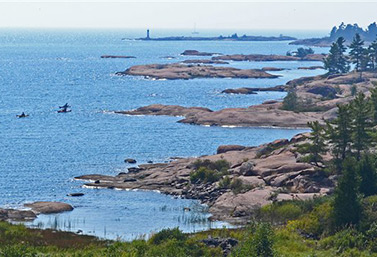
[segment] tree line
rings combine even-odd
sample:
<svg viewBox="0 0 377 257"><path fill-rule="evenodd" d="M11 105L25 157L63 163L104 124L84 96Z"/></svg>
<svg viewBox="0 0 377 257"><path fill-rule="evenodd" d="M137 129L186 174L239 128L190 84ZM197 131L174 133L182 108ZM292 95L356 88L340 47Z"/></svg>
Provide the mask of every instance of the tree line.
<svg viewBox="0 0 377 257"><path fill-rule="evenodd" d="M377 160L374 147L377 143L376 136L376 132L374 128L377 124L377 82L374 87L371 91L371 97L367 98L364 93L359 92L354 99L348 104L338 106L337 118L322 127L318 121L307 123L312 130L309 138L311 143L305 146L309 154L309 161L317 164L323 162L322 155L328 152L333 156L332 161L327 166L331 172L340 175L339 181L334 193L333 208L334 222L338 228L351 225L357 225L362 215L361 198L377 194Z"/></svg>
<svg viewBox="0 0 377 257"><path fill-rule="evenodd" d="M360 34L356 34L352 42L349 47L349 55L346 55L347 49L345 45L345 40L343 37L339 37L331 46L328 56L324 60L324 68L328 70L329 74L336 74L349 72L351 68L351 64L354 64L355 70L360 72L370 70L377 70L377 39L374 41L367 47L364 46L364 41L361 39Z"/></svg>

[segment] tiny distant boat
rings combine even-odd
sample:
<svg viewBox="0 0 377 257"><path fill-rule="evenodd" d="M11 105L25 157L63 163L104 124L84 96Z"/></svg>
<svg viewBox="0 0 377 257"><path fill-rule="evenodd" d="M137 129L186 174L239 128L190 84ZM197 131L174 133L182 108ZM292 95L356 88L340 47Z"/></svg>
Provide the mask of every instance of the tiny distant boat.
<svg viewBox="0 0 377 257"><path fill-rule="evenodd" d="M18 115L15 116L18 118L24 118L30 116L28 115L23 112L22 114Z"/></svg>

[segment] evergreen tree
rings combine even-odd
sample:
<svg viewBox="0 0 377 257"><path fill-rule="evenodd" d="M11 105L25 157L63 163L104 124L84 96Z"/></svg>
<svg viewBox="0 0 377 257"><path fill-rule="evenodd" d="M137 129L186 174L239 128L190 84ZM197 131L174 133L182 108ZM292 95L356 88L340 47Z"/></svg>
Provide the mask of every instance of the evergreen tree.
<svg viewBox="0 0 377 257"><path fill-rule="evenodd" d="M371 110L370 105L364 94L361 91L351 103L352 110L352 114L353 118L352 127L353 132L352 135L353 143L353 147L356 151L356 156L357 160L360 160L361 152L367 149L371 144L371 138L370 134L371 122L370 123Z"/></svg>
<svg viewBox="0 0 377 257"><path fill-rule="evenodd" d="M372 70L377 69L377 40L376 40L372 42L368 48L369 52L369 56L371 65L371 68Z"/></svg>
<svg viewBox="0 0 377 257"><path fill-rule="evenodd" d="M333 211L333 215L335 224L338 228L350 225L354 225L359 223L361 216L362 212L362 208L361 203L359 196L359 180L356 172L357 166L355 159L349 158L344 161L343 168L343 174L339 181L334 194Z"/></svg>
<svg viewBox="0 0 377 257"><path fill-rule="evenodd" d="M377 123L377 82L374 82L374 88L370 90L371 94L370 100L371 104L372 117L373 121L373 125L376 125Z"/></svg>
<svg viewBox="0 0 377 257"><path fill-rule="evenodd" d="M293 111L298 109L298 104L299 106L297 94L292 90L290 91L289 91L285 98L284 97L282 109L287 110Z"/></svg>
<svg viewBox="0 0 377 257"><path fill-rule="evenodd" d="M368 154L365 154L361 159L359 163L358 170L358 174L360 177L360 191L365 197L376 194L377 192L377 177L375 165L375 159L372 155Z"/></svg>
<svg viewBox="0 0 377 257"><path fill-rule="evenodd" d="M355 69L358 71L362 71L362 62L365 54L364 47L363 49L364 42L361 38L359 34L356 34L350 46L350 53L351 59L353 64L355 64Z"/></svg>
<svg viewBox="0 0 377 257"><path fill-rule="evenodd" d="M311 156L311 161L315 162L316 164L321 161L322 161L322 157L321 154L326 153L326 146L325 141L324 130L317 120L313 122L308 122L308 126L312 129L311 136L310 134L309 138L312 142L309 146L308 150Z"/></svg>
<svg viewBox="0 0 377 257"><path fill-rule="evenodd" d="M339 37L336 42L334 42L331 46L328 56L324 59L324 68L329 71L330 74L343 73L345 73L349 71L349 64L344 54L347 48L343 45L345 41L343 37Z"/></svg>
<svg viewBox="0 0 377 257"><path fill-rule="evenodd" d="M337 117L332 123L328 123L326 131L329 141L333 144L333 148L332 152L334 156L337 163L338 168L340 171L341 162L348 157L351 151L352 134L352 130L351 126L352 122L351 111L350 105L338 105L338 110Z"/></svg>

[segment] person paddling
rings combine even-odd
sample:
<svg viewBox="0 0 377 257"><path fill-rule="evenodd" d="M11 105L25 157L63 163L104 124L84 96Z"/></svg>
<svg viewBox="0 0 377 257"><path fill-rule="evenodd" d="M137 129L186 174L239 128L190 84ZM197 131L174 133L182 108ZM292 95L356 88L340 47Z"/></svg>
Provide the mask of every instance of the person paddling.
<svg viewBox="0 0 377 257"><path fill-rule="evenodd" d="M68 105L68 103L64 104L66 105L60 106L59 107L59 108L66 109L72 106Z"/></svg>

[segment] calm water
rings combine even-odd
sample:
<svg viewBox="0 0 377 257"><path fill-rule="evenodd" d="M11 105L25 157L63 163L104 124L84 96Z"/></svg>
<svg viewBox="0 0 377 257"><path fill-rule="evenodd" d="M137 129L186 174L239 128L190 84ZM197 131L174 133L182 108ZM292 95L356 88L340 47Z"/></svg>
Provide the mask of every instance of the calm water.
<svg viewBox="0 0 377 257"><path fill-rule="evenodd" d="M49 31L1 30L0 36L0 206L18 207L27 202L39 200L68 202L75 207L74 211L57 215L42 215L30 226L51 227L73 231L82 230L86 233L108 238L129 239L168 227L179 227L185 231L193 231L226 225L220 222L213 223L203 222L210 215L195 201L178 199L152 192L117 191L104 189L100 190L82 188L82 182L74 181L73 177L84 174L97 173L114 175L130 167L122 161L128 157L137 159L139 163L168 161L171 156L195 156L214 153L219 144L257 145L279 138L288 138L303 130L283 129L202 127L175 123L180 118L170 117L134 117L111 114L105 111L131 109L154 103L207 107L216 110L228 107L245 107L273 99L283 99L285 92L265 92L254 95L226 95L219 93L226 88L276 86L298 77L321 74L321 70L314 71L296 70L301 66L319 65L314 62L276 62L272 63L232 62L230 66L243 68L280 67L290 69L275 73L283 76L277 79L197 79L185 81L152 81L136 77L120 77L113 74L135 64L177 62L187 58L178 55L186 49L193 49L227 54L238 53L283 54L296 48L285 42L149 42L122 40L120 38L144 36L142 31ZM137 59L100 59L103 54L132 55ZM57 114L57 107L67 102L72 106L73 112L65 114ZM73 192L82 192L86 195L77 199L65 196ZM25 119L17 119L16 115L24 111L31 116ZM316 53L327 52L326 48L315 48ZM193 212L183 212L183 207L193 207ZM163 56L176 56L175 60L165 60Z"/></svg>

